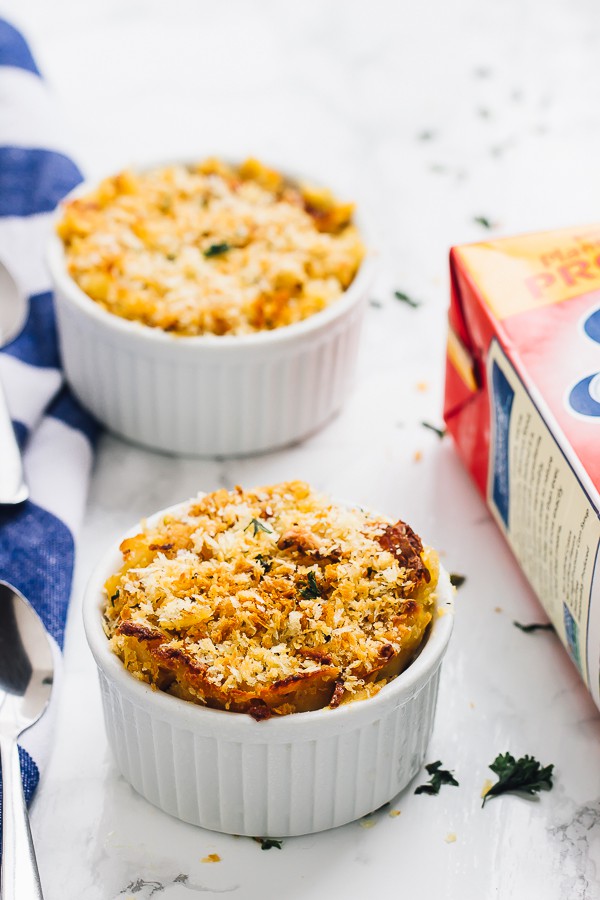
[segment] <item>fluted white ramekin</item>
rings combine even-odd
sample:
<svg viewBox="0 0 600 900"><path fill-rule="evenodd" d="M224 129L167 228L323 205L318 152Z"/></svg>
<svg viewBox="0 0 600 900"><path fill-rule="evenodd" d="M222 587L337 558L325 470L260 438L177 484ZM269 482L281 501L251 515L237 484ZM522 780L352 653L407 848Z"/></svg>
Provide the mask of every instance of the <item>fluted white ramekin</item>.
<svg viewBox="0 0 600 900"><path fill-rule="evenodd" d="M360 332L372 271L372 256L368 253L351 285L336 303L298 323L272 330L237 336L178 336L111 314L85 294L67 272L63 242L54 234L50 241L47 257L53 284L62 361L67 380L81 403L112 431L133 442L166 452L198 456L239 455L261 452L295 443L322 427L340 409L352 385ZM83 183L66 200L95 189L96 184ZM359 217L356 224L364 238L364 229Z"/></svg>
<svg viewBox="0 0 600 900"><path fill-rule="evenodd" d="M330 709L294 714L259 722L247 715L201 707L153 689L130 674L111 650L102 626L103 586L107 578L119 569L123 560L116 547L105 556L92 575L84 600L84 620L88 641L98 667L106 726L110 743L123 776L147 800L177 818L212 830L241 835L282 837L321 831L350 822L380 807L403 789L422 766L433 725L441 664L453 627L453 591L447 573L441 569L438 592L438 609L422 651L409 667L371 698ZM188 503L158 513L149 523L169 512L180 512Z"/></svg>

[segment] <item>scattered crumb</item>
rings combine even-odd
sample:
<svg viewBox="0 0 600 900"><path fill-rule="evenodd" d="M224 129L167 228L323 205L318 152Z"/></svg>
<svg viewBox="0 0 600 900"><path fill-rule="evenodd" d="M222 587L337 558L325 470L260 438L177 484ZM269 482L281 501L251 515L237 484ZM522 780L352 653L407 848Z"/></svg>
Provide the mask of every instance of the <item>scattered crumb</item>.
<svg viewBox="0 0 600 900"><path fill-rule="evenodd" d="M413 454L413 459L415 462L419 462L423 459L423 455L422 451L418 450Z"/></svg>
<svg viewBox="0 0 600 900"><path fill-rule="evenodd" d="M456 842L457 838L457 834L453 832L449 832L444 839L446 843L452 843Z"/></svg>
<svg viewBox="0 0 600 900"><path fill-rule="evenodd" d="M441 617L445 615L447 611L448 610L444 607L438 607L437 612L438 617Z"/></svg>
<svg viewBox="0 0 600 900"><path fill-rule="evenodd" d="M201 860L202 863L216 863L221 861L221 857L216 853L211 853L203 858Z"/></svg>
<svg viewBox="0 0 600 900"><path fill-rule="evenodd" d="M374 819L370 818L366 819L361 819L359 823L362 828L365 829L369 829L375 826L376 822Z"/></svg>
<svg viewBox="0 0 600 900"><path fill-rule="evenodd" d="M498 613L502 613L503 611L502 607L498 606L497 605L494 609L494 612Z"/></svg>
<svg viewBox="0 0 600 900"><path fill-rule="evenodd" d="M397 817L401 815L401 810L397 809L393 809L389 811L388 815L393 818Z"/></svg>
<svg viewBox="0 0 600 900"><path fill-rule="evenodd" d="M429 384L425 381L421 381L416 384L416 387L417 391L422 392L426 392L429 388Z"/></svg>
<svg viewBox="0 0 600 900"><path fill-rule="evenodd" d="M471 709L475 709L475 703L472 701L470 701L469 706Z"/></svg>
<svg viewBox="0 0 600 900"><path fill-rule="evenodd" d="M494 782L490 781L492 780L486 779L483 784L480 796L484 798L492 787Z"/></svg>

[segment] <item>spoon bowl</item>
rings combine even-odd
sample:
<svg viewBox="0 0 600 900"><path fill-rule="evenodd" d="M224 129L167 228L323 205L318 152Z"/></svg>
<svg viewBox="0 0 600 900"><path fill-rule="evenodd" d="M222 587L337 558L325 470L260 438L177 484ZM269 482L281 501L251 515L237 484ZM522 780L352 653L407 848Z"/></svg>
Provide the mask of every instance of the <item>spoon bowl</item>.
<svg viewBox="0 0 600 900"><path fill-rule="evenodd" d="M8 582L0 581L0 752L3 788L2 842L3 846L1 878L3 900L19 900L26 897L30 900L42 900L42 893L22 785L17 741L21 734L37 722L45 710L51 695L54 670L52 649L49 637L38 615L22 594Z"/></svg>

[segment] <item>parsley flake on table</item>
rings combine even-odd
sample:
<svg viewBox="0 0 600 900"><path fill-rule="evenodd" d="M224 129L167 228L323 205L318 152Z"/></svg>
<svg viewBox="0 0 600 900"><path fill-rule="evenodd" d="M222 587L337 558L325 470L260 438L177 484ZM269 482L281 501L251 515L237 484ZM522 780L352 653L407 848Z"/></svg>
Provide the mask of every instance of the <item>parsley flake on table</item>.
<svg viewBox="0 0 600 900"><path fill-rule="evenodd" d="M252 518L250 522L246 527L244 531L248 530L253 525L253 536L257 536L260 530L261 531L269 534L273 533L271 529L263 523L260 519Z"/></svg>
<svg viewBox="0 0 600 900"><path fill-rule="evenodd" d="M493 224L490 219L484 216L476 216L472 219L475 223L480 225L484 228L489 230L493 228Z"/></svg>
<svg viewBox="0 0 600 900"><path fill-rule="evenodd" d="M452 585L454 587L457 589L461 587L466 581L466 576L456 573L450 573L449 578Z"/></svg>
<svg viewBox="0 0 600 900"><path fill-rule="evenodd" d="M422 421L421 426L433 432L438 436L440 440L444 438L446 434L446 428L440 428L426 421Z"/></svg>
<svg viewBox="0 0 600 900"><path fill-rule="evenodd" d="M421 303L415 300L408 295L404 292L399 290L394 290L394 297L401 302L402 302L413 308L417 308L420 307Z"/></svg>
<svg viewBox="0 0 600 900"><path fill-rule="evenodd" d="M531 633L537 631L555 631L554 625L551 623L536 623L524 624L513 620L513 625L523 632L526 633Z"/></svg>
<svg viewBox="0 0 600 900"><path fill-rule="evenodd" d="M273 848L282 849L283 840L278 839L264 838L258 837L254 837L253 840L260 844L262 850L269 850Z"/></svg>
<svg viewBox="0 0 600 900"><path fill-rule="evenodd" d="M450 771L446 770L440 768L442 764L439 760L425 766L427 773L431 776L430 781L417 787L413 793L418 794L424 793L431 795L438 795L441 785L450 785L459 786L458 782Z"/></svg>
<svg viewBox="0 0 600 900"><path fill-rule="evenodd" d="M553 785L553 763L543 768L534 757L526 755L516 760L508 751L506 753L498 755L494 761L489 767L498 777L498 781L490 787L484 796L482 806L491 798L506 793L524 793L532 796L541 790L550 790Z"/></svg>

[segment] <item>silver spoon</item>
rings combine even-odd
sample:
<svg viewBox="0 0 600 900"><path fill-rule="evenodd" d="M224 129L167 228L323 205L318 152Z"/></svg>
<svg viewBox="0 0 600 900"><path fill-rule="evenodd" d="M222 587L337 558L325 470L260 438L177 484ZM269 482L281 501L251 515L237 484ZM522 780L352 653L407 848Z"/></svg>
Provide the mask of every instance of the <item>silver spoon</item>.
<svg viewBox="0 0 600 900"><path fill-rule="evenodd" d="M12 424L4 392L0 380L0 504L16 504L25 501L29 494L24 477L21 455ZM27 305L23 295L5 266L0 261L0 347L9 343L22 330L27 314Z"/></svg>
<svg viewBox="0 0 600 900"><path fill-rule="evenodd" d="M3 847L1 873L2 900L43 900L41 886L22 786L17 740L21 734L38 720L45 710L49 700L53 681L53 658L49 637L38 615L19 591L6 582L0 580L0 756L2 768L3 794L2 835Z"/></svg>

